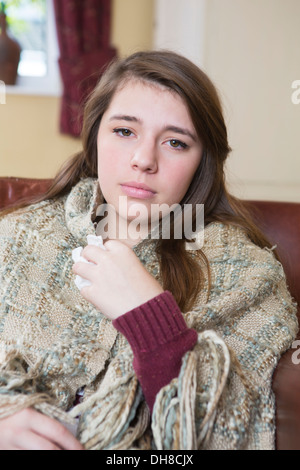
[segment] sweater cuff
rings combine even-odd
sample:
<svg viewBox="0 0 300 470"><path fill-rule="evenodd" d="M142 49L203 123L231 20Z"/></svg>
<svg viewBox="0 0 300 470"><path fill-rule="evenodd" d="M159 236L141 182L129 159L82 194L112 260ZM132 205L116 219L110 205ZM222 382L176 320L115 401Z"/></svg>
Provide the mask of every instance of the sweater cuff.
<svg viewBox="0 0 300 470"><path fill-rule="evenodd" d="M152 414L155 398L160 389L170 383L173 378L177 377L180 371L183 355L188 351L192 349L197 342L198 335L195 330L188 328L181 312L175 300L170 292L166 291L161 294L113 321L113 325L126 337L133 351L134 356L133 361L133 366L143 391L147 403Z"/></svg>
<svg viewBox="0 0 300 470"><path fill-rule="evenodd" d="M188 328L181 312L172 294L168 291L164 291L163 293L119 317L113 321L114 327L124 335L130 344L134 354L138 354L149 353L158 349L162 346L172 341L177 337L180 336L188 330Z"/></svg>

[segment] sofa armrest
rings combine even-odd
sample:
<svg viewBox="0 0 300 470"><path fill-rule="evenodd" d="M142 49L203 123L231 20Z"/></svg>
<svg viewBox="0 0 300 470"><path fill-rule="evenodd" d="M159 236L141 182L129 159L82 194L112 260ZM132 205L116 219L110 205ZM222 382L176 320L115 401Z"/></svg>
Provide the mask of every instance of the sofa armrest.
<svg viewBox="0 0 300 470"><path fill-rule="evenodd" d="M13 205L27 197L38 196L44 194L50 186L52 181L51 179L36 179L28 178L6 177L0 177L0 210L7 208Z"/></svg>

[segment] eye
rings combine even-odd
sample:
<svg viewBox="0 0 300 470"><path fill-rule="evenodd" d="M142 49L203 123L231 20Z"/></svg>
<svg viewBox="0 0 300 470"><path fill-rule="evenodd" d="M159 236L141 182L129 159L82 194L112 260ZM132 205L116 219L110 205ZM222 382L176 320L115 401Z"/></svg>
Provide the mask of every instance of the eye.
<svg viewBox="0 0 300 470"><path fill-rule="evenodd" d="M129 129L125 128L116 128L112 130L114 131L113 132L123 137L129 137L133 134L132 133Z"/></svg>
<svg viewBox="0 0 300 470"><path fill-rule="evenodd" d="M181 141L176 139L171 139L173 140L168 141L170 146L175 149L186 149L188 147L185 143Z"/></svg>

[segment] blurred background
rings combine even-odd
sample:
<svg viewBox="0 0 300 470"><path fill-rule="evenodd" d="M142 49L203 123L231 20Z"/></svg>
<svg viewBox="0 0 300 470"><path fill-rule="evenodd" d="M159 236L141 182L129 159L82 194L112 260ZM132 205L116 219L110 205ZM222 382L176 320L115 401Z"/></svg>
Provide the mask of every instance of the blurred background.
<svg viewBox="0 0 300 470"><path fill-rule="evenodd" d="M242 198L290 201L300 202L300 92L296 92L300 84L300 0L103 0L109 11L106 27L111 48L121 57L141 49L168 48L184 54L199 65L211 78L217 86L223 103L232 151L227 164L226 173L229 187L232 193ZM22 59L16 84L5 86L5 103L0 99L0 176L11 176L41 178L52 178L65 159L81 149L80 139L61 130L61 116L63 85L57 63L60 52L55 26L53 0L45 0L46 9L24 9L20 3L11 7L9 28L12 35L22 42ZM25 21L30 25L26 34ZM26 70L32 68L32 77Z"/></svg>

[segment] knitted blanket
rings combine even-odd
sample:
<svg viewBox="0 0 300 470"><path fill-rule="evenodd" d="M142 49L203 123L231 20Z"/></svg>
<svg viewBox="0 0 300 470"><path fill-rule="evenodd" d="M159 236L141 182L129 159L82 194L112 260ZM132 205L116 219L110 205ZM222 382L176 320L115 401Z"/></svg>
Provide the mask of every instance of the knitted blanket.
<svg viewBox="0 0 300 470"><path fill-rule="evenodd" d="M274 422L275 406L271 385L272 374L279 358L291 344L297 333L296 308L287 290L283 269L270 250L257 248L240 228L216 223L206 226L203 250L210 263L212 287L208 296L207 283L199 294L193 310L184 315L187 324L198 331L198 342L194 349L185 354L179 376L158 392L151 418L132 365L132 351L126 340L100 312L82 298L74 282L71 253L74 248L86 245L86 235L96 233L90 216L95 209L97 182L89 178L76 185L69 195L54 201L45 201L0 219L0 419L31 406L71 427L77 426L77 437L88 449L274 449L275 426ZM147 239L135 246L134 251L149 272L159 280L160 276L154 240ZM84 401L73 408L76 392L84 386Z"/></svg>

